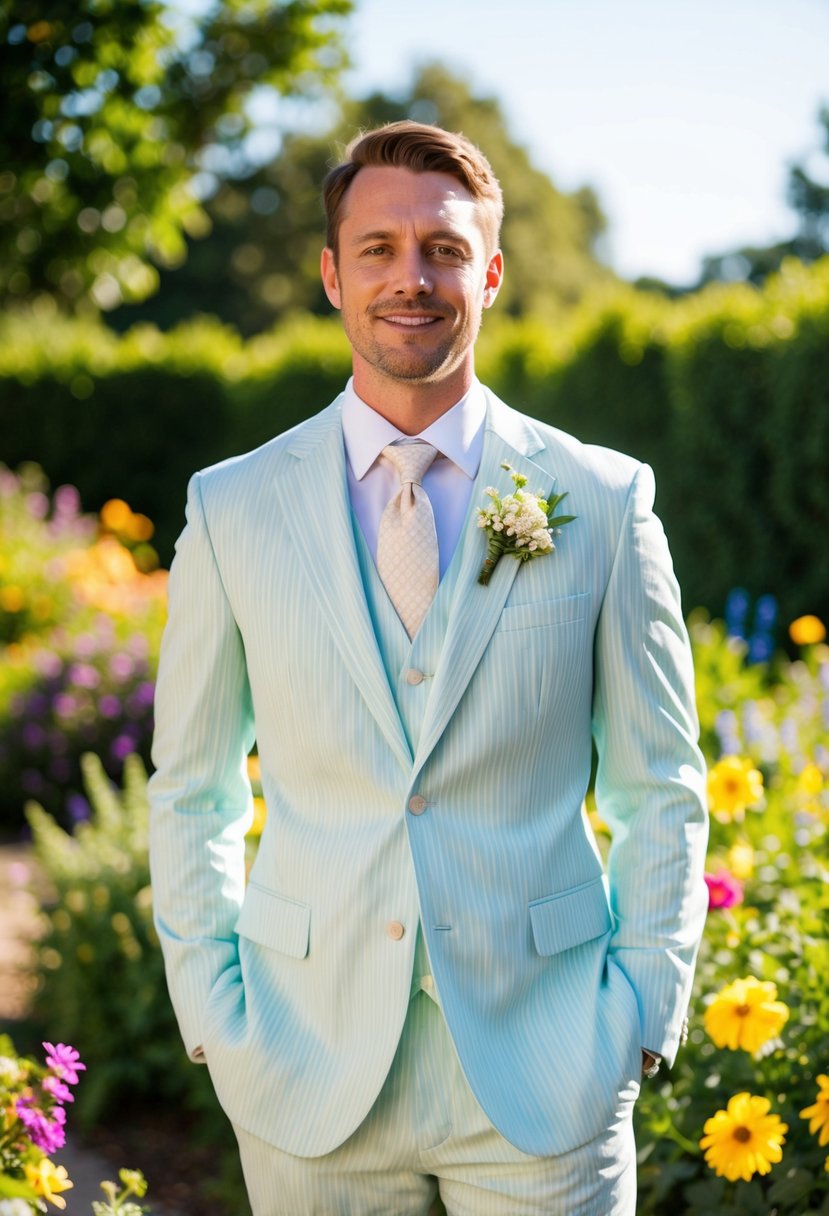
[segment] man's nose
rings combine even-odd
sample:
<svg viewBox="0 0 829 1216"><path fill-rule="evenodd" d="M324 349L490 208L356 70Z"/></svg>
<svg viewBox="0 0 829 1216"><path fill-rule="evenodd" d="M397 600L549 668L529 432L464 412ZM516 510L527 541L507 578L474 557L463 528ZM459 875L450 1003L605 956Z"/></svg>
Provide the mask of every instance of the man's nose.
<svg viewBox="0 0 829 1216"><path fill-rule="evenodd" d="M401 253L397 260L395 266L397 281L395 287L395 293L404 295L413 296L431 294L433 287L428 261L420 250L412 250Z"/></svg>

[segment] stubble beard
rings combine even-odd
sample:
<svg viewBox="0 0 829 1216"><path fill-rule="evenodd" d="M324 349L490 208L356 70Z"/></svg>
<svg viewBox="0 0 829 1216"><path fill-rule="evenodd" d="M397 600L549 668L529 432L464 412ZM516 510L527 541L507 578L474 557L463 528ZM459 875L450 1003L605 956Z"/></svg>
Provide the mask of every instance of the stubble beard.
<svg viewBox="0 0 829 1216"><path fill-rule="evenodd" d="M476 335L472 334L469 341L462 341L460 335L451 329L458 312L442 301L422 300L412 307L380 302L369 309L367 315L367 330L353 327L343 318L347 337L357 353L376 371L393 380L410 383L433 383L455 370L463 360ZM423 349L416 333L403 339L402 347L383 344L374 334L375 317L393 312L414 312L431 306L441 314L442 322L449 325L451 332L436 346Z"/></svg>

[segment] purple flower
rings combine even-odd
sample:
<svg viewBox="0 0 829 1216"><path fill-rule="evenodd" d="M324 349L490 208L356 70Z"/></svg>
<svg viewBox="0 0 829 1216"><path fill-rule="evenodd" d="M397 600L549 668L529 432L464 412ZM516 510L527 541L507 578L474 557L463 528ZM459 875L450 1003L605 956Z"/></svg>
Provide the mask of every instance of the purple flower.
<svg viewBox="0 0 829 1216"><path fill-rule="evenodd" d="M144 681L134 690L133 697L133 701L137 708L149 708L153 705L155 688L153 683L149 681Z"/></svg>
<svg viewBox="0 0 829 1216"><path fill-rule="evenodd" d="M133 634L126 643L127 650L135 659L144 659L148 656L149 650L149 644L146 637L142 634Z"/></svg>
<svg viewBox="0 0 829 1216"><path fill-rule="evenodd" d="M61 1043L55 1045L44 1040L42 1046L46 1053L46 1065L69 1084L77 1084L79 1080L78 1073L86 1070L86 1065L80 1061L79 1053L71 1046Z"/></svg>
<svg viewBox="0 0 829 1216"><path fill-rule="evenodd" d="M111 743L110 752L113 758L122 761L136 750L136 741L125 734L121 734Z"/></svg>
<svg viewBox="0 0 829 1216"><path fill-rule="evenodd" d="M727 870L721 869L715 874L705 873L704 878L709 894L709 909L720 909L733 907L743 901L743 887L739 880Z"/></svg>
<svg viewBox="0 0 829 1216"><path fill-rule="evenodd" d="M96 639L89 633L85 633L77 636L74 642L74 646L75 654L80 658L88 658L93 656L98 650L98 644Z"/></svg>
<svg viewBox="0 0 829 1216"><path fill-rule="evenodd" d="M121 714L121 702L114 694L106 694L98 700L98 710L101 716L108 719L115 719Z"/></svg>
<svg viewBox="0 0 829 1216"><path fill-rule="evenodd" d="M69 670L68 676L69 682L83 688L90 689L97 688L100 683L100 674L94 667L87 663L73 663Z"/></svg>
<svg viewBox="0 0 829 1216"><path fill-rule="evenodd" d="M91 808L89 802L81 795L77 793L70 793L67 798L66 803L67 812L73 823L85 822L91 818Z"/></svg>
<svg viewBox="0 0 829 1216"><path fill-rule="evenodd" d="M62 672L63 666L63 662L59 656L50 650L43 649L36 653L34 662L35 668L39 674L45 677L56 677Z"/></svg>
<svg viewBox="0 0 829 1216"><path fill-rule="evenodd" d="M27 495L26 502L26 507L31 517L37 519L45 519L49 511L49 500L47 496L41 492L37 491Z"/></svg>
<svg viewBox="0 0 829 1216"><path fill-rule="evenodd" d="M133 674L134 668L134 660L127 654L123 652L119 652L112 656L110 663L110 671L114 678L122 681L127 679Z"/></svg>
<svg viewBox="0 0 829 1216"><path fill-rule="evenodd" d="M54 710L57 716L63 718L68 718L78 711L79 705L77 699L70 694L66 693L59 693L54 697L53 704Z"/></svg>
<svg viewBox="0 0 829 1216"><path fill-rule="evenodd" d="M46 739L46 733L42 726L35 722L25 722L21 729L21 738L24 745L27 749L32 750L42 747Z"/></svg>
<svg viewBox="0 0 829 1216"><path fill-rule="evenodd" d="M43 717L47 715L50 708L50 700L48 696L41 692L35 692L30 696L25 704L25 711L21 708L21 712L26 712L31 716L37 718Z"/></svg>
<svg viewBox="0 0 829 1216"><path fill-rule="evenodd" d="M53 1110L53 1120L48 1119L42 1111L33 1105L33 1098L24 1096L17 1099L15 1106L16 1113L23 1124L33 1144L49 1156L65 1145L65 1111L60 1105Z"/></svg>
<svg viewBox="0 0 829 1216"><path fill-rule="evenodd" d="M80 496L76 487L68 484L59 486L55 491L53 497L54 508L56 513L62 516L72 516L77 515L80 509Z"/></svg>

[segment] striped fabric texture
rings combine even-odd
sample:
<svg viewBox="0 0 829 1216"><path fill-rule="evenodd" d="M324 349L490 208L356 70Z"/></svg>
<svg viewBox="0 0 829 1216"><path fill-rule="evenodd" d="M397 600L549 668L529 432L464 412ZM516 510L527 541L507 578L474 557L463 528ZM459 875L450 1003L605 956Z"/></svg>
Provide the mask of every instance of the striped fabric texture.
<svg viewBox="0 0 829 1216"><path fill-rule="evenodd" d="M362 578L348 501L339 403L260 449L194 476L170 582L170 614L159 667L150 849L155 911L172 997L188 1052L202 1048L220 1099L236 1126L292 1155L319 1157L346 1141L367 1116L391 1068L407 1013L418 922L422 927L446 1023L470 1090L497 1132L525 1154L561 1154L600 1135L639 1076L641 1045L672 1059L677 1047L707 902L702 875L706 835L703 763L698 749L690 653L667 544L652 509L654 486L649 468L524 418L490 395L483 458L443 603L439 592L398 672L388 672L380 653ZM504 556L486 588L477 583L485 543L474 517L489 485L508 488L502 460L526 475L533 493L568 492L567 509L578 516L556 540L556 551L524 565ZM243 838L252 813L245 757L256 738L269 816L250 880L245 884ZM606 874L583 809L594 736L598 748L597 803L614 839ZM409 730L399 697L417 698ZM428 630L440 601L446 628Z"/></svg>

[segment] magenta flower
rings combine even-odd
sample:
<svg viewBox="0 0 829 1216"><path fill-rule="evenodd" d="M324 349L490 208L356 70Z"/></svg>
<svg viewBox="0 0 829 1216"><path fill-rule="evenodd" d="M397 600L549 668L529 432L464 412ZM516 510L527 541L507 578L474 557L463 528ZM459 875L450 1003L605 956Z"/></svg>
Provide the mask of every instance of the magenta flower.
<svg viewBox="0 0 829 1216"><path fill-rule="evenodd" d="M78 1072L87 1068L80 1060L79 1053L71 1046L60 1043L54 1045L48 1042L43 1042L42 1046L46 1052L46 1064L63 1080L71 1085L77 1084L79 1080Z"/></svg>
<svg viewBox="0 0 829 1216"><path fill-rule="evenodd" d="M709 894L709 909L723 909L732 907L742 902L743 898L743 888L741 882L727 870L721 869L715 874L705 873L704 878Z"/></svg>
<svg viewBox="0 0 829 1216"><path fill-rule="evenodd" d="M33 1105L33 1098L24 1096L17 1099L15 1110L18 1117L25 1128L33 1144L48 1156L65 1146L65 1123L66 1115L63 1107L57 1106L53 1112L53 1120L48 1119L43 1111Z"/></svg>
<svg viewBox="0 0 829 1216"><path fill-rule="evenodd" d="M68 1087L59 1077L51 1074L44 1078L42 1084L43 1090L52 1096L56 1103L70 1102L74 1102L74 1095Z"/></svg>

